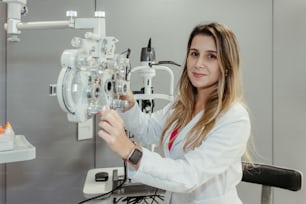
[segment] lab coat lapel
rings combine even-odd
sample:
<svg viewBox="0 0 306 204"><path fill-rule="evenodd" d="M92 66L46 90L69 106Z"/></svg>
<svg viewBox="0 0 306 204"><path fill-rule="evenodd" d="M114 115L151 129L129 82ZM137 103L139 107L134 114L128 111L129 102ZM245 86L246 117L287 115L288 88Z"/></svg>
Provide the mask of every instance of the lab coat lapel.
<svg viewBox="0 0 306 204"><path fill-rule="evenodd" d="M186 138L188 133L192 128L199 120L201 117L203 113L203 111L201 111L180 131L175 139L171 149L170 152L168 148L168 143L171 133L169 133L165 143L164 144L164 149L165 155L171 158L176 159L180 158L182 157L184 153L183 149L185 138Z"/></svg>

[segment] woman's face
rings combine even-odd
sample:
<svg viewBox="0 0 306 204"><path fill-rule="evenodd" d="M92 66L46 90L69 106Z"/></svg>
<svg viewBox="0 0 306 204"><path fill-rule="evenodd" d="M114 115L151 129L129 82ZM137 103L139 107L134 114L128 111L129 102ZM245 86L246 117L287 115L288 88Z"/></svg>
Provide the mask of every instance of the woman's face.
<svg viewBox="0 0 306 204"><path fill-rule="evenodd" d="M196 87L198 91L212 91L217 83L220 75L220 70L218 61L217 56L217 51L215 43L213 37L207 35L197 34L193 39L188 53L187 60L187 71L189 79L194 87Z"/></svg>

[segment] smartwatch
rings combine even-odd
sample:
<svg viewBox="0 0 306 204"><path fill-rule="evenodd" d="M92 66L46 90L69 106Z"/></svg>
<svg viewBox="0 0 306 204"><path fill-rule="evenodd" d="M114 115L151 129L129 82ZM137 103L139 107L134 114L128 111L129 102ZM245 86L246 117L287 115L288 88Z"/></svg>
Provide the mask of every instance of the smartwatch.
<svg viewBox="0 0 306 204"><path fill-rule="evenodd" d="M140 160L142 157L143 153L140 148L137 147L137 144L135 144L135 146L131 152L127 159L131 164L136 165L137 165Z"/></svg>

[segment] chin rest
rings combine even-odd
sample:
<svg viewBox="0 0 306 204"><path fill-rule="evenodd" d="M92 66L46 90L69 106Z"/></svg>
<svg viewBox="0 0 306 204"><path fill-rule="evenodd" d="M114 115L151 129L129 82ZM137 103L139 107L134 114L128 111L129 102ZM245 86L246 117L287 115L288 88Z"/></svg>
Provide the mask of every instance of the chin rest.
<svg viewBox="0 0 306 204"><path fill-rule="evenodd" d="M302 187L302 172L292 169L277 167L272 165L260 164L255 163L253 164L246 162L242 162L243 170L243 174L242 181L250 183L253 183L262 185L261 204L271 204L271 187L275 187L293 191L299 191Z"/></svg>

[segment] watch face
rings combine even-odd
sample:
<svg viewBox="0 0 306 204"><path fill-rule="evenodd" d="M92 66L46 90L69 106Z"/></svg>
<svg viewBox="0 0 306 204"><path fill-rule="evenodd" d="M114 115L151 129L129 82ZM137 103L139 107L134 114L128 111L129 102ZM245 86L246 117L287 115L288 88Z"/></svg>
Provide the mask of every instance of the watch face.
<svg viewBox="0 0 306 204"><path fill-rule="evenodd" d="M138 150L140 149L135 148L133 152L129 158L129 160L132 164L136 165L138 163L142 156L142 151Z"/></svg>

